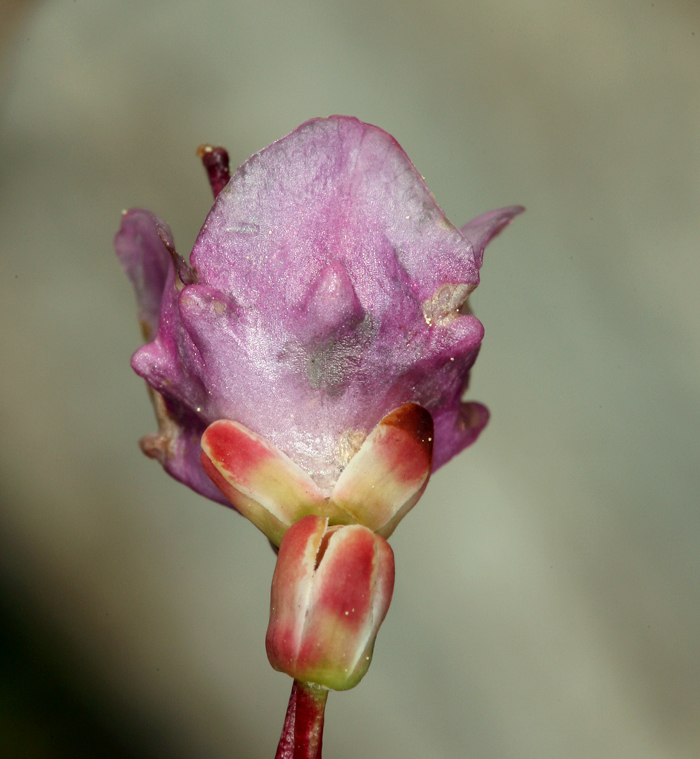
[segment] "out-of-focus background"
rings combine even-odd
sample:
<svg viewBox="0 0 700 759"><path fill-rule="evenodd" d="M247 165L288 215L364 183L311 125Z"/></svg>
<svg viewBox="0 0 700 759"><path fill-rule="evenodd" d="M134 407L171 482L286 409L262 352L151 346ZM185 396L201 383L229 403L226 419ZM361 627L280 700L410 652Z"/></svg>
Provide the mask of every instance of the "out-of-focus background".
<svg viewBox="0 0 700 759"><path fill-rule="evenodd" d="M436 474L423 500L392 538L398 572L395 596L368 675L356 691L330 695L325 742L328 757L519 759L691 759L700 755L700 539L698 441L700 412L700 7L694 0L472 0L329 0L101 0L1 3L0 194L0 739L3 757L269 758L274 755L291 681L269 668L263 648L273 556L265 540L244 520L175 483L139 452L136 440L156 428L143 384L128 367L140 339L131 291L110 247L123 207L146 206L170 222L180 252L189 251L212 199L194 149L202 142L227 145L234 165L312 116L345 113L379 125L399 139L452 221L459 224L490 208L521 202L529 210L489 247L474 305L487 333L468 396L490 406L493 420L477 444Z"/></svg>

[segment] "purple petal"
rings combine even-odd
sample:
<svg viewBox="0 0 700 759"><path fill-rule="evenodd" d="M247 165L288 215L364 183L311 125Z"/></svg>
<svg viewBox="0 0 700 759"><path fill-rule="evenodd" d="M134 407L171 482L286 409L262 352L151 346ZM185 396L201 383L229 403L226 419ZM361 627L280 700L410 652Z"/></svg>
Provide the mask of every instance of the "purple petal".
<svg viewBox="0 0 700 759"><path fill-rule="evenodd" d="M474 443L488 422L489 416L489 410L479 403L471 402L464 402L437 414L434 418L436 441L441 443L435 447L433 462L433 472L439 468L464 449Z"/></svg>
<svg viewBox="0 0 700 759"><path fill-rule="evenodd" d="M197 416L188 411L183 405L153 392L152 399L159 427L159 431L141 439L140 446L146 455L159 461L165 470L174 478L206 497L225 505L230 505L227 500L207 475L201 465L199 457L201 438L205 428Z"/></svg>
<svg viewBox="0 0 700 759"><path fill-rule="evenodd" d="M135 289L139 321L145 340L151 340L158 332L161 310L167 320L174 311L176 293L174 264L168 245L174 250L172 235L167 225L156 215L141 209L131 209L123 214L120 228L115 238L115 248L121 264ZM164 382L160 385L161 393L152 382L151 395L159 427L159 431L142 439L141 446L146 455L159 461L170 475L207 497L222 503L228 503L202 469L199 459L199 441L206 426L190 406L191 394L187 399L179 400L168 393L169 369L178 370L178 362L169 360L172 354L165 350L160 354L167 362L163 367ZM137 351L132 362L137 369L143 350L147 355L159 350L156 341Z"/></svg>
<svg viewBox="0 0 700 759"><path fill-rule="evenodd" d="M487 212L475 218L462 227L460 231L472 245L478 266L482 264L484 250L489 242L511 223L514 217L525 211L525 207L516 205Z"/></svg>
<svg viewBox="0 0 700 759"><path fill-rule="evenodd" d="M145 340L151 340L157 331L162 297L168 272L172 267L171 255L163 241L165 239L173 246L172 236L169 227L156 215L148 211L136 208L125 212L122 217L121 226L114 239L115 249L123 269L134 287L137 301L138 317Z"/></svg>

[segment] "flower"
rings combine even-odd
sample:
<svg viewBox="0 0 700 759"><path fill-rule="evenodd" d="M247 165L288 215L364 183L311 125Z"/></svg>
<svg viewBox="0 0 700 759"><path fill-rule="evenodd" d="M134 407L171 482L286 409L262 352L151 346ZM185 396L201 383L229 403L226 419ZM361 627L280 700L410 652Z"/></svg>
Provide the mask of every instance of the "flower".
<svg viewBox="0 0 700 759"><path fill-rule="evenodd" d="M433 424L432 471L476 440L488 419L488 411L478 403L461 401L484 333L481 323L468 310L467 297L478 284L484 246L524 209L514 206L484 214L458 230L449 222L399 144L383 130L346 116L311 120L247 160L220 191L196 241L189 264L177 254L168 226L153 214L136 208L125 213L115 240L117 254L136 291L140 320L147 343L132 357L132 367L150 386L160 430L141 441L145 453L158 459L171 475L213 500L227 502L200 462L202 437L209 424L231 422L213 430L266 444L274 462L293 463L296 480L316 499L336 499L345 472L379 422L405 404L416 404L428 412ZM260 492L244 494L226 474L234 464L218 467L205 451L205 465L236 506Z"/></svg>
<svg viewBox="0 0 700 759"><path fill-rule="evenodd" d="M309 514L288 530L281 544L272 583L270 618L266 639L266 648L271 665L300 681L338 690L346 690L358 684L370 665L376 634L388 611L394 584L394 553L385 540L362 525L328 527L328 519Z"/></svg>

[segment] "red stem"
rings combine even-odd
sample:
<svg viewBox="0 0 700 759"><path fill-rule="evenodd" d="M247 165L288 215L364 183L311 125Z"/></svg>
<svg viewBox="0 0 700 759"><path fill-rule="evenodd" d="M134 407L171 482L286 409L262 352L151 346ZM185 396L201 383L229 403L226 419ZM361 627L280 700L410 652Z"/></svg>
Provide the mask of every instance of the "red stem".
<svg viewBox="0 0 700 759"><path fill-rule="evenodd" d="M295 680L293 684L292 690L282 732L275 759L321 759L324 718L324 713L328 692L327 688L309 683L305 683Z"/></svg>
<svg viewBox="0 0 700 759"><path fill-rule="evenodd" d="M202 161L208 177L214 197L215 199L221 191L226 185L230 179L229 156L226 150L222 147L213 147L210 145L201 145L197 151L197 155Z"/></svg>

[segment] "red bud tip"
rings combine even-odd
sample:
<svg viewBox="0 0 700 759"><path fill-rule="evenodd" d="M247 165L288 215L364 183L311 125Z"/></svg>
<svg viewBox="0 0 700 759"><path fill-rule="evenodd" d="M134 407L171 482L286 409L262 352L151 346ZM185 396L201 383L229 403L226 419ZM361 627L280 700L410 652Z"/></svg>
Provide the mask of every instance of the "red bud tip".
<svg viewBox="0 0 700 759"><path fill-rule="evenodd" d="M230 179L229 155L225 148L221 147L215 147L205 144L198 147L197 152L197 156L201 159L205 169L215 198L219 195Z"/></svg>

